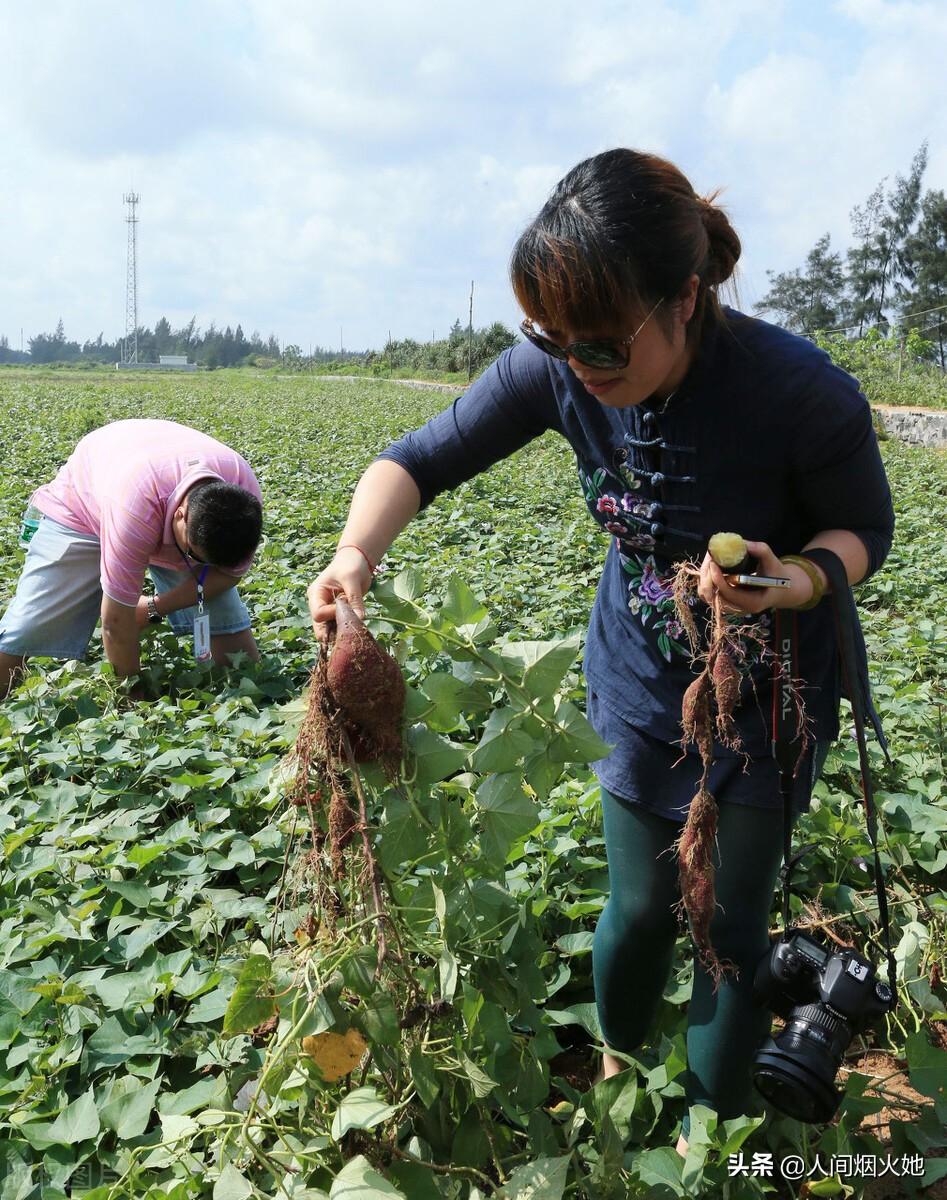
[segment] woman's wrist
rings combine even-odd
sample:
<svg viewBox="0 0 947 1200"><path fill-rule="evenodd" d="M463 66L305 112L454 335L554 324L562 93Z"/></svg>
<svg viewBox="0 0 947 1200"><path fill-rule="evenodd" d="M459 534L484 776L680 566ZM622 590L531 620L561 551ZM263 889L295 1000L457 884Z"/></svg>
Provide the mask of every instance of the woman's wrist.
<svg viewBox="0 0 947 1200"><path fill-rule="evenodd" d="M801 556L789 555L781 559L783 573L791 580L791 587L783 593L778 607L788 609L805 610L815 607L821 600L826 588L826 577L817 564Z"/></svg>
<svg viewBox="0 0 947 1200"><path fill-rule="evenodd" d="M368 573L369 583L375 576L377 572L377 564L361 546L353 542L344 541L337 547L335 555L336 560L341 558L347 565L351 563L359 568L361 574Z"/></svg>
<svg viewBox="0 0 947 1200"><path fill-rule="evenodd" d="M805 604L811 599L813 592L813 585L809 576L797 564L783 563L782 573L785 577L790 579L790 587L786 589L780 589L776 592L778 599L774 606L783 609L794 609Z"/></svg>

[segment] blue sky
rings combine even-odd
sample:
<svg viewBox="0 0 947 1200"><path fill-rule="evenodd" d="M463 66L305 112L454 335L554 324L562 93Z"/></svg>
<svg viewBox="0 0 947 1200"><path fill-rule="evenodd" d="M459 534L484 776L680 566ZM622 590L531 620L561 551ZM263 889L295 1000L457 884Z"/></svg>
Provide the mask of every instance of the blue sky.
<svg viewBox="0 0 947 1200"><path fill-rule="evenodd" d="M905 172L922 139L931 142L926 187L947 189L946 4L896 0L729 0L507 3L317 3L312 0L195 0L158 6L132 0L49 1L37 7L0 0L4 68L0 76L0 330L13 346L63 319L68 337L118 336L124 326L125 190L140 192L139 320L236 324L299 343L349 346L381 345L387 336L428 338L466 315L470 280L476 280L474 323L519 319L505 276L511 244L559 176L583 157L616 144L652 150L674 159L702 193L718 187L744 244L738 297L748 309L767 291L765 270L797 267L820 234L830 232L837 249L848 244L850 212L882 178Z"/></svg>

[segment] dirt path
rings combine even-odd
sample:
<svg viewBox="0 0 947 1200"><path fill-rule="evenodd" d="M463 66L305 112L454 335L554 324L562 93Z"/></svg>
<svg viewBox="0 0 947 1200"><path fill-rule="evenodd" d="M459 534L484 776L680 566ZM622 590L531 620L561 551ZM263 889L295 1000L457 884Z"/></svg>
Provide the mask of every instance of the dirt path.
<svg viewBox="0 0 947 1200"><path fill-rule="evenodd" d="M443 383L432 381L387 378L372 376L326 375L314 376L314 378L337 381L391 383L423 390L436 390L450 392L456 394L466 390L467 384L462 384Z"/></svg>
<svg viewBox="0 0 947 1200"><path fill-rule="evenodd" d="M873 408L886 412L919 412L939 414L947 417L947 409L943 408L934 408L911 405L889 405L877 403L872 405Z"/></svg>

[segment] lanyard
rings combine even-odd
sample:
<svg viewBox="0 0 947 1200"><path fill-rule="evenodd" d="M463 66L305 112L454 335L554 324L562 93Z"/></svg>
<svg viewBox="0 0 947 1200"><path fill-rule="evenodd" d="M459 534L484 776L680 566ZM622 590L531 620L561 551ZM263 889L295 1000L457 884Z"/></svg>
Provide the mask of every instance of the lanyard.
<svg viewBox="0 0 947 1200"><path fill-rule="evenodd" d="M197 591L197 596L198 616L203 615L204 611L204 584L210 568L209 564L202 564L200 570L196 575L192 567L188 555L177 546L183 560L188 571L195 580Z"/></svg>

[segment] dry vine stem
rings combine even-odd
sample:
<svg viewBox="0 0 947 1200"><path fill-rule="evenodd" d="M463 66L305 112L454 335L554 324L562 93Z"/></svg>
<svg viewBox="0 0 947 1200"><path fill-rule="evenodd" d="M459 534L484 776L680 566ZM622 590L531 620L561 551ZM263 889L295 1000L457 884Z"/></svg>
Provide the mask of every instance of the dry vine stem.
<svg viewBox="0 0 947 1200"><path fill-rule="evenodd" d="M361 865L356 886L359 894L370 897L377 930L378 947L377 974L389 950L384 925L390 919L385 906L381 872L373 850L365 793L358 762L378 761L391 780L397 776L401 761L400 724L404 700L404 684L397 663L377 644L346 603L338 601L339 621L347 641L334 637L329 654L321 654L310 676L307 709L295 745L296 773L292 796L293 803L308 810L313 845L304 862L314 872L318 906L333 928L343 905L336 886L345 874L346 850L358 837L356 855L360 851ZM344 685L331 686L332 664L335 653L345 657L342 671L355 671L359 694L388 702L384 727L368 728L345 709ZM323 854L327 839L331 882L323 878ZM378 679L383 696L375 698L372 691L373 678ZM326 832L316 813L325 813ZM350 658L354 644L356 655Z"/></svg>
<svg viewBox="0 0 947 1200"><path fill-rule="evenodd" d="M681 834L674 845L678 855L681 900L678 907L686 913L701 964L713 978L715 991L728 971L737 974L736 964L719 958L711 942L710 929L716 905L714 882L718 807L707 783L714 758L714 740L735 753L743 752L742 740L733 715L739 703L742 676L740 666L746 657L745 638L755 641L764 660L772 657L772 651L752 629L728 623L719 594L714 597L709 637L705 647L692 612L701 571L693 562L686 561L678 565L672 584L676 614L689 640L693 664L701 669L685 692L682 705L682 749L695 744L702 762L702 773ZM808 742L804 711L797 683L793 681L792 693L797 715L797 728L801 743L800 760Z"/></svg>

